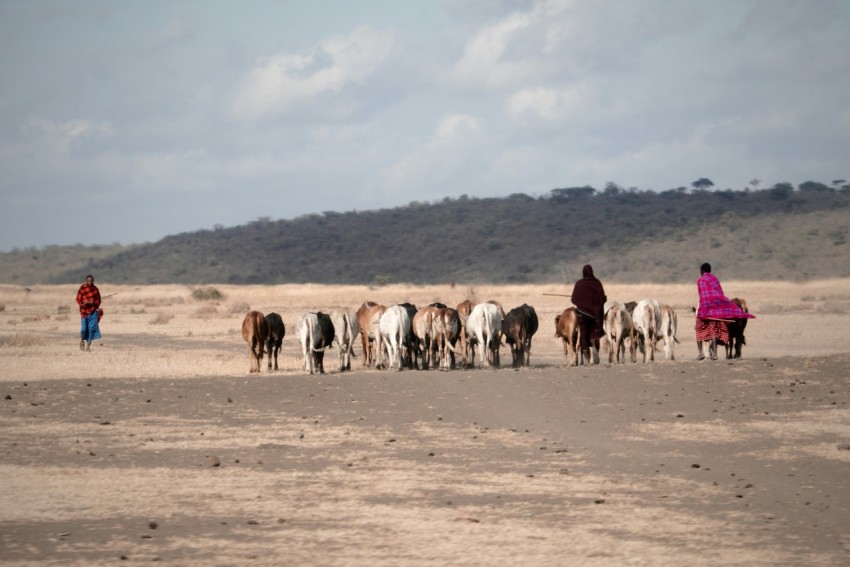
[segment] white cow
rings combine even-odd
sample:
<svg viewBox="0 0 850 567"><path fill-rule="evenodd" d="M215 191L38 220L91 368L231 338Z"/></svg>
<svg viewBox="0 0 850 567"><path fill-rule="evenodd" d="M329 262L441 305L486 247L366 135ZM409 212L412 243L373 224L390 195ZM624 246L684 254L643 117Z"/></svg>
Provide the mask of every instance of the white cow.
<svg viewBox="0 0 850 567"><path fill-rule="evenodd" d="M408 311L403 307L399 305L390 305L380 318L379 324L379 328L381 339L384 344L387 351L388 359L388 368L396 367L399 372L402 368L402 360L404 356L405 340L411 329L411 321Z"/></svg>
<svg viewBox="0 0 850 567"><path fill-rule="evenodd" d="M339 371L351 370L351 359L354 355L354 351L353 347L356 338L359 333L359 324L357 319L350 310L345 309L335 311L331 314L331 318L335 332L334 340L339 346Z"/></svg>
<svg viewBox="0 0 850 567"><path fill-rule="evenodd" d="M609 363L614 363L615 353L617 363L625 363L625 340L629 339L629 345L631 362L636 362L636 343L632 317L624 304L617 301L610 301L605 304L605 310L604 331L610 347L609 352Z"/></svg>
<svg viewBox="0 0 850 567"><path fill-rule="evenodd" d="M314 374L316 370L323 372L321 361L317 359L316 354L322 353L329 348L333 338L332 335L326 342L323 336L321 324L317 313L305 313L300 318L297 325L296 333L303 352L305 367L305 371L310 374Z"/></svg>
<svg viewBox="0 0 850 567"><path fill-rule="evenodd" d="M666 304L661 306L661 322L657 340L663 340L665 353L667 360L675 360L674 353L674 344L679 342L676 337L677 331L677 316L675 311L672 306Z"/></svg>
<svg viewBox="0 0 850 567"><path fill-rule="evenodd" d="M470 341L478 344L479 352L479 365L483 365L485 359L490 367L499 367L500 363L499 356L499 350L501 343L501 332L503 316L503 312L497 304L487 302L476 305L472 310L466 322L466 326Z"/></svg>
<svg viewBox="0 0 850 567"><path fill-rule="evenodd" d="M643 355L643 362L647 363L647 348L649 351L649 360L654 361L654 357L655 345L658 340L659 333L661 326L661 310L660 301L653 299L644 299L638 302L632 314L633 325L637 337L638 345Z"/></svg>

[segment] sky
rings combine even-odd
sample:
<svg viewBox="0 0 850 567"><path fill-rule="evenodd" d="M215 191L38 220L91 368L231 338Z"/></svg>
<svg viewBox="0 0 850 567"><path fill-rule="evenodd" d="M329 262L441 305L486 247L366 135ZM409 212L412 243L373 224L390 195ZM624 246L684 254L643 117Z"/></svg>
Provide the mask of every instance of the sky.
<svg viewBox="0 0 850 567"><path fill-rule="evenodd" d="M0 252L33 246L154 242L170 234L246 224L259 218L288 219L314 213L380 209L460 197L544 196L555 188L590 185L601 191L610 181L624 188L667 191L706 177L719 189L767 188L779 182L850 180L850 3L844 0L300 0L0 0Z"/></svg>

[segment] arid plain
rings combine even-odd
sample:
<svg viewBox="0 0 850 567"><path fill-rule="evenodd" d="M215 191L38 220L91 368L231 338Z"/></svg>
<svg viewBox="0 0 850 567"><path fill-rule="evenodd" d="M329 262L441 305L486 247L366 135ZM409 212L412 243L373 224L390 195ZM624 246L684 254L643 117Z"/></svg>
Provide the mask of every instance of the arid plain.
<svg viewBox="0 0 850 567"><path fill-rule="evenodd" d="M674 306L680 319L675 361L587 367L563 369L560 343L553 335L555 315L569 305L567 286L215 286L223 298L197 301L188 286L115 286L98 282L104 301L103 338L88 354L79 350L76 286L0 286L0 561L5 565L68 564L305 565L846 565L850 556L850 397L847 386L850 369L850 279L801 282L722 281L727 295L746 298L757 319L750 322L742 360L697 361L691 307L696 301L695 285L605 285L609 298L629 301L651 296ZM464 299L500 301L506 309L528 302L541 316L530 368L406 371L363 370L358 357L350 373L336 372L335 350L326 354L326 375L306 376L293 334L301 312L357 307L364 301L456 304ZM280 371L249 375L247 351L239 330L246 310L281 313L287 328Z"/></svg>

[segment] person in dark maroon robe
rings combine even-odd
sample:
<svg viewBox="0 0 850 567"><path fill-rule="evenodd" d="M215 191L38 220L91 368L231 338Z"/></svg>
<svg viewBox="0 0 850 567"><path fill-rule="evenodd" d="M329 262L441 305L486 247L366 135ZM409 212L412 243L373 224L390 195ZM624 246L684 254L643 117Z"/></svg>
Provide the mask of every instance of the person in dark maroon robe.
<svg viewBox="0 0 850 567"><path fill-rule="evenodd" d="M593 363L598 364L599 341L604 334L603 326L604 318L604 305L607 300L601 281L594 276L592 266L588 264L583 267L582 273L583 277L575 283L571 299L577 310L580 333L580 344L583 360L590 364L592 350Z"/></svg>

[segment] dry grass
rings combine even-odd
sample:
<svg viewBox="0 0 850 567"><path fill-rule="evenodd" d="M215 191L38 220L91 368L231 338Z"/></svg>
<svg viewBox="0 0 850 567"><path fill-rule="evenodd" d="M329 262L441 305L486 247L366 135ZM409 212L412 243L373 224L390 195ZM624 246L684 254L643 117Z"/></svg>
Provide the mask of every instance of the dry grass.
<svg viewBox="0 0 850 567"><path fill-rule="evenodd" d="M553 336L554 317L570 305L568 298L543 294L568 294L572 289L557 285L479 285L471 287L388 285L382 287L321 285L217 286L226 303L194 301L193 287L178 285L146 286L116 286L100 282L102 294L119 293L103 302L105 313L101 326L104 338L87 358L79 352L75 296L78 285L32 287L29 293L21 286L0 285L0 303L6 307L0 314L0 378L135 377L243 375L248 369L247 352L240 333L242 317L249 309L282 314L286 327L281 372L302 372L300 353L293 336L298 316L309 311L356 310L363 301L370 300L385 304L408 302L421 306L438 301L454 306L468 297L476 301L499 300L506 309L526 303L535 307L542 323L534 339L533 364L561 365L561 345ZM803 283L732 281L723 282L727 295L744 297L758 318L749 324L744 357L823 354L848 351L845 335L850 317L850 282L844 278ZM687 361L695 355L692 306L696 303L695 285L671 284L607 285L608 297L625 301L651 297L674 306L679 315L677 358ZM71 313L65 320L44 315L58 310ZM99 364L91 365L92 356L97 356ZM34 343L41 346L37 351L30 348ZM503 361L511 356L503 351Z"/></svg>

